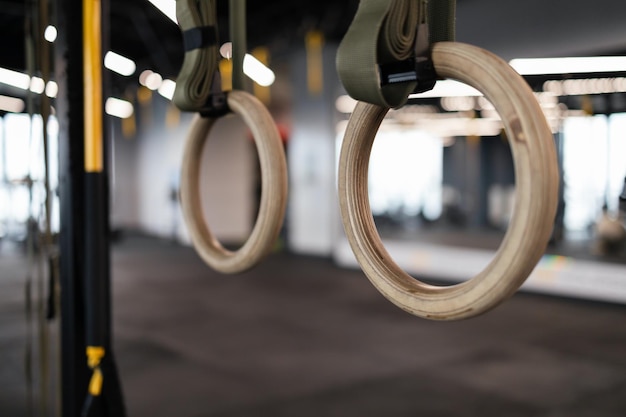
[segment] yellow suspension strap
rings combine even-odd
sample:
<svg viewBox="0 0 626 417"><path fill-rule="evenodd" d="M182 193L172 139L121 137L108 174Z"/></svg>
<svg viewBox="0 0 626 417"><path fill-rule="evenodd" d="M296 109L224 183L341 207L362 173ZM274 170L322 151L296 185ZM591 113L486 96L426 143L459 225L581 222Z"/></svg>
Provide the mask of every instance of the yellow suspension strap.
<svg viewBox="0 0 626 417"><path fill-rule="evenodd" d="M430 56L430 45L435 42L454 40L454 27L456 4L454 0L371 0L361 0L354 19L339 47L337 55L337 69L341 80L348 94L354 99L390 108L404 106L410 93L427 91L433 87L436 77Z"/></svg>
<svg viewBox="0 0 626 417"><path fill-rule="evenodd" d="M102 16L101 0L82 0L83 9L84 133L85 216L84 247L84 287L87 365L92 373L81 415L85 417L92 415L112 417L122 417L126 415L120 386L110 344L111 335L110 290L110 268L108 230L108 180L104 160L103 96Z"/></svg>
<svg viewBox="0 0 626 417"><path fill-rule="evenodd" d="M228 92L222 91L217 61L219 53L217 36L215 0L177 0L177 18L182 31L186 53L174 94L174 102L180 109L200 113L193 120L186 141L181 170L180 198L183 215L196 251L209 266L223 273L237 273L250 269L269 253L274 246L284 219L287 197L287 169L283 145L277 128L270 113L256 97L244 91L243 64L245 52L245 4L245 0L230 0L231 34L233 46L233 90ZM262 187L260 206L255 224L247 241L236 252L225 249L212 233L205 221L202 207L199 175L203 147L216 120L230 111L239 115L252 133L259 157Z"/></svg>

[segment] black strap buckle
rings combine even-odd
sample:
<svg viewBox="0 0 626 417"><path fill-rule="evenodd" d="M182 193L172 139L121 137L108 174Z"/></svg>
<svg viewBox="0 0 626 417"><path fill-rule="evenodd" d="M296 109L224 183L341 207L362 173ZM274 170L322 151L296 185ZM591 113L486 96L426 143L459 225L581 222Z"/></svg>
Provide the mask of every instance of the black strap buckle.
<svg viewBox="0 0 626 417"><path fill-rule="evenodd" d="M406 60L397 62L379 65L379 69L382 86L399 83L414 82L418 84L412 93L421 93L433 89L438 78L432 61L431 48L428 23L423 22L417 26L417 31L414 50L414 56Z"/></svg>
<svg viewBox="0 0 626 417"><path fill-rule="evenodd" d="M211 88L211 92L204 107L199 112L202 117L213 118L218 118L231 112L227 100L227 93L222 90L221 74L217 69L214 73Z"/></svg>

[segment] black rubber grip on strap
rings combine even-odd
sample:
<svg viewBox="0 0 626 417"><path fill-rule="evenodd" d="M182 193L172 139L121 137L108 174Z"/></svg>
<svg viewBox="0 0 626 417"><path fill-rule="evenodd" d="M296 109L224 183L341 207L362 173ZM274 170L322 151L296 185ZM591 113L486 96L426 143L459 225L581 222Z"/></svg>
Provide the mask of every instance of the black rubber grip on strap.
<svg viewBox="0 0 626 417"><path fill-rule="evenodd" d="M184 47L186 52L196 49L204 48L212 46L217 43L217 30L215 26L206 26L202 27L195 27L182 32L183 37Z"/></svg>

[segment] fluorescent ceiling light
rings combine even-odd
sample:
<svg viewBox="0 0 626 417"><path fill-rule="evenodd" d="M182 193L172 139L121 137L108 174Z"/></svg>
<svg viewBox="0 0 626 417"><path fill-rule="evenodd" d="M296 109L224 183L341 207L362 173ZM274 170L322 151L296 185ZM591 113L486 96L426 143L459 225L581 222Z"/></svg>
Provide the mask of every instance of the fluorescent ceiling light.
<svg viewBox="0 0 626 417"><path fill-rule="evenodd" d="M176 12L176 4L175 0L149 0L150 4L151 3L166 16L175 23L177 23Z"/></svg>
<svg viewBox="0 0 626 417"><path fill-rule="evenodd" d="M556 80L551 80L544 83L543 90L558 96L585 95L620 93L626 92L626 77L618 78L602 78L580 79Z"/></svg>
<svg viewBox="0 0 626 417"><path fill-rule="evenodd" d="M410 99L431 98L466 98L481 97L484 95L474 88L470 86L454 80L442 80L437 82L435 86L432 90L418 94L413 94L409 96ZM335 103L337 110L343 113L352 113L357 101L346 95L339 97Z"/></svg>
<svg viewBox="0 0 626 417"><path fill-rule="evenodd" d="M432 90L423 93L410 95L409 98L428 98L451 97L476 97L483 96L483 94L474 88L470 86L460 82L452 80L443 80L437 82L435 86Z"/></svg>
<svg viewBox="0 0 626 417"><path fill-rule="evenodd" d="M30 91L34 93L39 94L43 93L45 89L45 83L43 79L38 77L32 77L30 83Z"/></svg>
<svg viewBox="0 0 626 417"><path fill-rule="evenodd" d="M7 69L3 68L0 68L0 82L23 90L28 90L31 84L31 80L29 76L25 74Z"/></svg>
<svg viewBox="0 0 626 417"><path fill-rule="evenodd" d="M154 72L148 69L141 72L139 78L139 83L144 86L151 90L158 90L161 86L163 82L162 76L158 73Z"/></svg>
<svg viewBox="0 0 626 417"><path fill-rule="evenodd" d="M0 68L0 83L2 83L25 90L29 90L34 93L39 94L45 93L49 98L56 98L58 91L58 85L55 81L50 81L46 84L42 78L36 76L31 78L26 74L2 68Z"/></svg>
<svg viewBox="0 0 626 417"><path fill-rule="evenodd" d="M58 84L54 81L49 81L46 86L45 93L48 97L53 98L57 97L58 91Z"/></svg>
<svg viewBox="0 0 626 417"><path fill-rule="evenodd" d="M146 76L145 81L145 86L149 89L155 91L153 90L158 90L159 87L161 87L163 80L162 76L158 73L154 72L152 72Z"/></svg>
<svg viewBox="0 0 626 417"><path fill-rule="evenodd" d="M158 89L158 93L169 100L172 100L174 93L176 85L177 84L173 81L169 79L165 79L161 84L161 85Z"/></svg>
<svg viewBox="0 0 626 417"><path fill-rule="evenodd" d="M153 71L147 69L143 71L142 71L140 75L139 76L139 83L144 86L146 86L147 83L146 82L148 78L152 73L153 75Z"/></svg>
<svg viewBox="0 0 626 417"><path fill-rule="evenodd" d="M104 66L109 69L122 75L127 76L133 75L136 69L136 65L134 61L130 59L109 50L104 57Z"/></svg>
<svg viewBox="0 0 626 417"><path fill-rule="evenodd" d="M273 84L275 80L275 75L272 70L271 70L253 56L247 53L244 58L243 66L243 70L245 74L258 84L265 87L269 86Z"/></svg>
<svg viewBox="0 0 626 417"><path fill-rule="evenodd" d="M55 26L51 25L47 26L44 32L44 39L49 42L51 43L55 41L57 37L57 30Z"/></svg>
<svg viewBox="0 0 626 417"><path fill-rule="evenodd" d="M130 102L123 100L111 97L109 97L105 103L105 112L110 115L124 119L129 117L133 115L134 110L133 106Z"/></svg>
<svg viewBox="0 0 626 417"><path fill-rule="evenodd" d="M19 113L23 111L25 107L24 101L18 98L0 95L0 110L10 112Z"/></svg>
<svg viewBox="0 0 626 417"><path fill-rule="evenodd" d="M232 42L227 42L223 44L222 45L219 50L222 57L226 59L231 59L232 57Z"/></svg>
<svg viewBox="0 0 626 417"><path fill-rule="evenodd" d="M516 71L522 75L537 75L560 74L587 73L610 72L626 72L626 57L622 56L613 56L611 57L579 57L557 58L517 59L511 60L510 64Z"/></svg>

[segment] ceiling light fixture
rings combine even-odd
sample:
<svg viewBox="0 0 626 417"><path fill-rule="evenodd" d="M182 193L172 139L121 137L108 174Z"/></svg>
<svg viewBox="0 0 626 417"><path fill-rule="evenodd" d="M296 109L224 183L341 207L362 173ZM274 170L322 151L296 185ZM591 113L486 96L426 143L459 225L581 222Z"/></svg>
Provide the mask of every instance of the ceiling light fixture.
<svg viewBox="0 0 626 417"><path fill-rule="evenodd" d="M166 79L162 81L161 85L158 89L158 93L169 100L172 100L174 93L176 85L175 81L168 79Z"/></svg>
<svg viewBox="0 0 626 417"><path fill-rule="evenodd" d="M0 110L9 112L18 113L22 112L25 107L25 102L18 98L0 95Z"/></svg>
<svg viewBox="0 0 626 417"><path fill-rule="evenodd" d="M24 90L28 90L31 84L31 78L26 74L4 68L0 68L0 83L8 85Z"/></svg>
<svg viewBox="0 0 626 417"><path fill-rule="evenodd" d="M435 86L432 90L423 93L410 95L409 98L429 98L452 97L479 97L484 95L476 89L470 86L460 82L452 80L443 80L437 82Z"/></svg>
<svg viewBox="0 0 626 417"><path fill-rule="evenodd" d="M602 78L580 79L556 80L546 81L543 86L543 90L558 96L594 95L603 94L622 93L626 92L626 78L622 77L620 78Z"/></svg>
<svg viewBox="0 0 626 417"><path fill-rule="evenodd" d="M244 58L243 67L244 74L246 75L258 84L265 87L269 86L273 84L275 80L275 76L274 72L253 56L247 53Z"/></svg>
<svg viewBox="0 0 626 417"><path fill-rule="evenodd" d="M150 72L145 78L145 86L149 89L155 91L153 90L158 90L159 87L161 87L163 80L162 76L158 73L154 72Z"/></svg>
<svg viewBox="0 0 626 417"><path fill-rule="evenodd" d="M58 84L54 81L49 81L46 86L45 91L46 96L51 97L49 98L54 98L57 96L58 92Z"/></svg>
<svg viewBox="0 0 626 417"><path fill-rule="evenodd" d="M176 4L175 0L149 0L149 2L159 10L167 17L173 22L177 24L176 11Z"/></svg>
<svg viewBox="0 0 626 417"><path fill-rule="evenodd" d="M121 75L128 76L133 75L136 70L136 65L134 61L112 51L108 51L105 55L104 60L104 66L109 69Z"/></svg>
<svg viewBox="0 0 626 417"><path fill-rule="evenodd" d="M522 75L538 75L561 74L588 73L617 72L626 72L626 56L601 56L599 57L576 57L554 58L518 59L511 60L510 64L516 71Z"/></svg>
<svg viewBox="0 0 626 417"><path fill-rule="evenodd" d="M110 97L105 101L105 112L109 115L124 119L129 117L133 115L134 110L133 106L130 102L116 98Z"/></svg>
<svg viewBox="0 0 626 417"><path fill-rule="evenodd" d="M43 79L38 77L32 77L30 81L30 88L29 86L30 91L36 94L40 94L44 92L45 88L45 83Z"/></svg>
<svg viewBox="0 0 626 417"><path fill-rule="evenodd" d="M58 34L57 31L56 27L51 25L48 25L45 30L44 33L44 39L49 42L52 43L56 40Z"/></svg>

